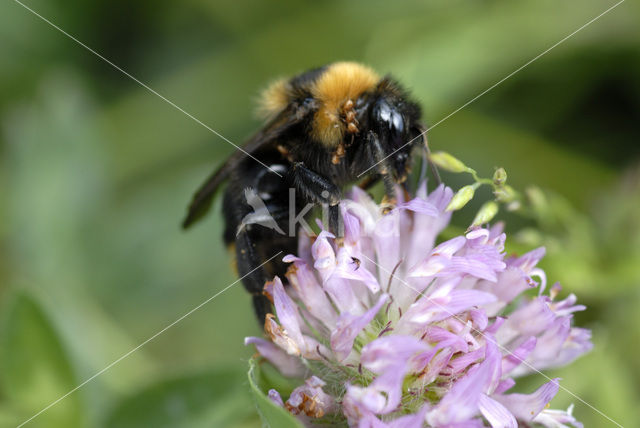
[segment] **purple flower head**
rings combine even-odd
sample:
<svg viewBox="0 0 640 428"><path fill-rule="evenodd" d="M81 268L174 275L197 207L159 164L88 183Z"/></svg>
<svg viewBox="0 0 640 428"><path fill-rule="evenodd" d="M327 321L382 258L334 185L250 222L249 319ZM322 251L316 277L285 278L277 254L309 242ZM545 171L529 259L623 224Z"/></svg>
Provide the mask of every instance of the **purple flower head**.
<svg viewBox="0 0 640 428"><path fill-rule="evenodd" d="M487 228L474 227L465 234L436 244L437 237L449 223L451 213L446 210L454 192L442 185L428 195L424 183L413 200L399 201L397 207L385 214L364 191L356 188L341 204L345 227L345 237L338 239L325 230L316 237L301 236L298 255L287 255L284 260L291 263L286 278L276 278L264 288L272 298L276 314L268 316L264 327L269 340L249 337L245 342L254 344L260 354L286 376L301 379L301 384L285 401L275 389L269 392L270 399L299 417L307 426L327 416L361 427L440 427L469 426L515 427L519 423L549 426L580 425L569 412L546 409L560 386L554 378L529 394L508 393L518 376L569 363L592 348L589 331L571 326L573 312L583 310L573 295L557 302L558 285L546 292L546 274L536 266L545 251L539 248L520 257L506 257L504 251L505 235L500 224Z"/></svg>

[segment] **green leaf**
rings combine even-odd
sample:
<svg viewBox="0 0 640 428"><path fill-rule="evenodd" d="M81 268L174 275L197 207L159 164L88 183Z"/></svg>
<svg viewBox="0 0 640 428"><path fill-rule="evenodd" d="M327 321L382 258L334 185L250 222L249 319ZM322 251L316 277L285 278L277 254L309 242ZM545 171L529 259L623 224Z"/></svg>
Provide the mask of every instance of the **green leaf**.
<svg viewBox="0 0 640 428"><path fill-rule="evenodd" d="M250 363L248 375L251 389L256 405L264 423L269 427L278 428L301 428L302 426L292 415L283 408L272 402L261 388L265 384L263 376L259 366L253 358Z"/></svg>
<svg viewBox="0 0 640 428"><path fill-rule="evenodd" d="M0 361L2 376L2 386L12 408L26 420L73 389L79 383L75 378L64 348L60 341L56 332L36 301L26 294L18 294L10 306L2 336L2 356ZM31 426L56 427L74 427L82 425L82 416L80 394L71 394L34 419Z"/></svg>
<svg viewBox="0 0 640 428"><path fill-rule="evenodd" d="M161 381L145 388L117 404L109 416L105 425L107 428L148 427L160 428L165 427L195 427L240 426L248 418L255 413L243 379L243 372L234 368L224 368L168 380Z"/></svg>

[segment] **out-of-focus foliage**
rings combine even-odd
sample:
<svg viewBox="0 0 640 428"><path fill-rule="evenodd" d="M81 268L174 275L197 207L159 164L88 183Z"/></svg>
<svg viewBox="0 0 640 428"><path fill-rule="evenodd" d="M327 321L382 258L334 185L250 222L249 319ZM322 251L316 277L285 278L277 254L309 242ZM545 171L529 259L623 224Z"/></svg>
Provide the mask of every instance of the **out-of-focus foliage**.
<svg viewBox="0 0 640 428"><path fill-rule="evenodd" d="M24 3L237 144L259 126L252 114L256 93L270 80L338 59L358 60L398 77L423 105L427 122L438 125L428 134L433 149L449 151L488 178L499 165L509 172L509 184L523 191L533 184L544 190L527 192L537 210L532 218L499 212L511 234L510 251L525 251L539 244L549 248L544 263L550 281L561 280L565 293L576 292L589 309L576 317L579 325L594 329L595 350L569 368L548 375L564 377L563 386L626 427L639 420L640 266L640 82L640 6L627 1L445 121L438 121L615 3L586 1L384 2L380 0L340 2L128 1L32 0ZM250 396L246 367L252 351L243 346L242 337L260 333L239 283L131 354L127 353L236 279L220 239L222 227L218 211L188 234L178 226L193 190L234 148L14 2L6 1L0 8L0 426L15 426L121 357L128 356L26 425L48 427L177 426L260 426ZM564 390L552 404L557 408L576 403L575 415L588 426L605 426L609 421ZM485 195L480 188L475 199L453 218L461 228L470 223ZM461 177L443 176L454 189L467 183Z"/></svg>

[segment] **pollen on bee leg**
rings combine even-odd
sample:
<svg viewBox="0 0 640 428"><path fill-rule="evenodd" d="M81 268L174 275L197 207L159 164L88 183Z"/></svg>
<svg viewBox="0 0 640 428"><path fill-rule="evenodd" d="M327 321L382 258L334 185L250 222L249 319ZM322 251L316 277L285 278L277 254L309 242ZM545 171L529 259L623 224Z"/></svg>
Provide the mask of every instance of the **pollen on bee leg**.
<svg viewBox="0 0 640 428"><path fill-rule="evenodd" d="M347 132L354 134L358 132L359 130L357 126L358 122L356 118L356 114L354 110L354 103L352 99L348 99L342 106L342 114L344 115L344 119L343 119L347 126Z"/></svg>
<svg viewBox="0 0 640 428"><path fill-rule="evenodd" d="M382 213L385 214L389 213L392 209L396 207L398 201L394 198L389 198L386 194L382 199L381 203Z"/></svg>
<svg viewBox="0 0 640 428"><path fill-rule="evenodd" d="M334 164L338 164L340 160L345 154L345 147L343 142L340 142L336 148L335 152L333 154L332 159L332 163Z"/></svg>

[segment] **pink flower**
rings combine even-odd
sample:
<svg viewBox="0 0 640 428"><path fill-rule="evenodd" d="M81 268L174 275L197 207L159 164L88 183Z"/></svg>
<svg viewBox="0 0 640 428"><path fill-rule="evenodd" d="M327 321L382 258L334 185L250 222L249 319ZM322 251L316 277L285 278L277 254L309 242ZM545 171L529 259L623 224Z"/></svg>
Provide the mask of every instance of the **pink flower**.
<svg viewBox="0 0 640 428"><path fill-rule="evenodd" d="M428 196L424 183L413 200L399 201L397 207L386 214L361 190L356 188L342 204L346 236L339 240L325 230L314 238L301 236L298 256L288 255L283 259L291 264L286 276L287 286L277 277L265 289L273 298L275 315L268 315L264 328L270 340L247 338L245 342L254 344L260 353L286 376L308 379L284 401L274 389L268 396L311 426L314 419L329 414L346 420L351 426L370 427L475 426L514 427L520 422L556 426L563 423L581 426L568 412L545 409L559 389L558 378L549 381L530 394L507 393L518 376L569 363L592 348L589 330L571 327L572 313L585 308L576 304L574 294L555 302L559 287L555 286L545 295L546 275L536 266L545 249L537 249L519 257L504 257L505 235L500 224L489 229L477 228L436 245L437 236L448 225L451 213L445 210L454 192L441 185ZM523 291L537 288L538 296L525 297Z"/></svg>

